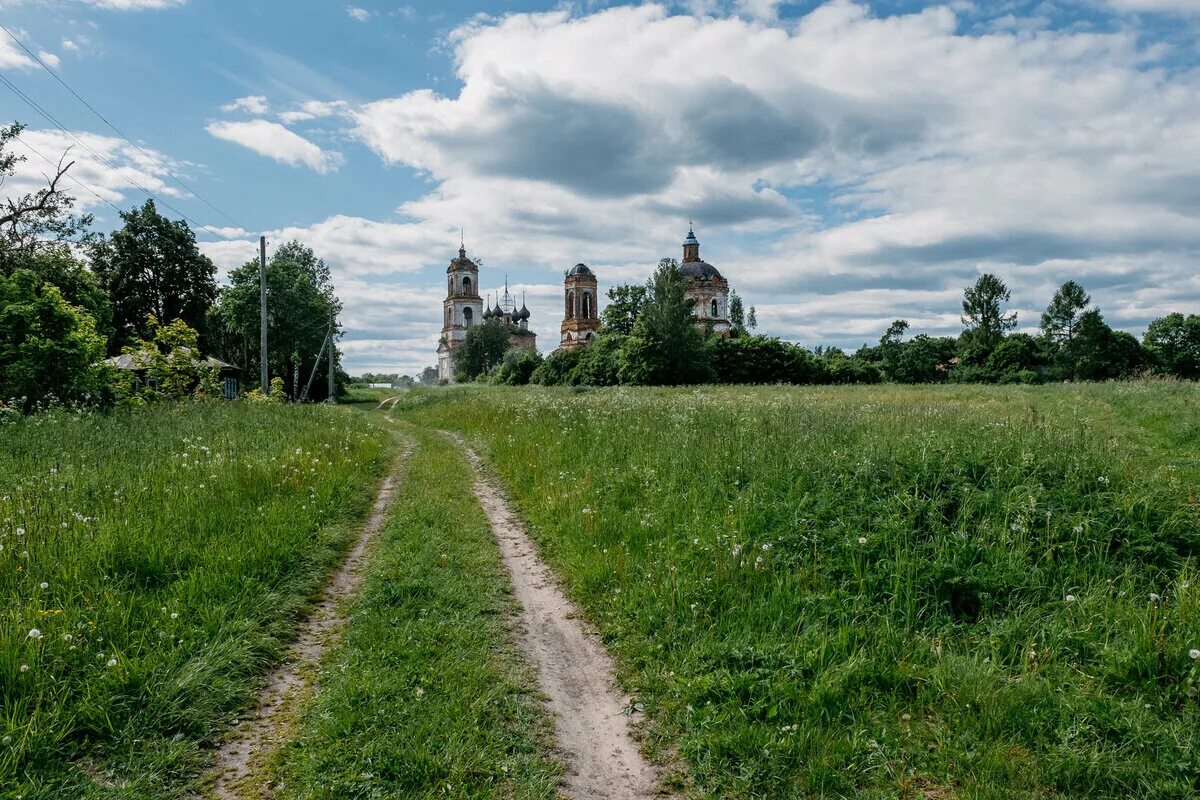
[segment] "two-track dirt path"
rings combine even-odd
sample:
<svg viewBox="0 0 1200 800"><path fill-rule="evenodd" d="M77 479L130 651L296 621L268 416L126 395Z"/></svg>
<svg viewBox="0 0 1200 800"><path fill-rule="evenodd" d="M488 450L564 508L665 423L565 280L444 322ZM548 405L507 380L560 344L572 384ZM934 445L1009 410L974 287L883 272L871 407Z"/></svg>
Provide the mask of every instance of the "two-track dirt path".
<svg viewBox="0 0 1200 800"><path fill-rule="evenodd" d="M656 772L643 758L631 732L621 695L617 692L611 658L596 635L586 632L577 609L566 597L496 485L484 475L479 455L466 447L475 475L473 491L488 517L521 608L518 645L537 672L539 684L553 718L555 736L566 771L566 793L573 800L638 800L660 796Z"/></svg>
<svg viewBox="0 0 1200 800"><path fill-rule="evenodd" d="M254 769L271 750L286 738L285 713L305 690L305 673L316 665L328 647L332 636L345 621L343 610L344 601L356 594L362 585L369 548L386 519L387 511L400 479L400 472L411 451L412 445L406 442L380 487L369 517L353 547L326 585L321 599L301 626L297 636L281 663L268 677L258 699L256 709L219 747L210 773L214 781L205 797L229 800L250 796L241 791Z"/></svg>

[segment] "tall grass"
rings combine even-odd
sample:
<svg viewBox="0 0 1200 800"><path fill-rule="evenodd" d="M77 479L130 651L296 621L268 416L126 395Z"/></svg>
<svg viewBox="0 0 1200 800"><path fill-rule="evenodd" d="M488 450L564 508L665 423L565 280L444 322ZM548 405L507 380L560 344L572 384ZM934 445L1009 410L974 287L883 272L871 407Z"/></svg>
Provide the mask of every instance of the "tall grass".
<svg viewBox="0 0 1200 800"><path fill-rule="evenodd" d="M255 690L255 680L278 654L302 609L354 532L352 522L364 515L386 461L389 442L361 416L322 407L257 406L240 403L155 408L105 416L49 413L0 427L0 796L139 798L177 797L204 762L201 746L208 745Z"/></svg>
<svg viewBox="0 0 1200 800"><path fill-rule="evenodd" d="M724 798L856 797L1097 798L1185 798L1200 792L1200 659L1200 591L1195 561L1200 551L1198 399L1195 385L1135 384L1119 386L1015 388L887 388L415 392L397 410L416 422L461 430L476 438L514 496L542 550L614 650L625 679L654 721L652 745L677 749L701 793Z"/></svg>

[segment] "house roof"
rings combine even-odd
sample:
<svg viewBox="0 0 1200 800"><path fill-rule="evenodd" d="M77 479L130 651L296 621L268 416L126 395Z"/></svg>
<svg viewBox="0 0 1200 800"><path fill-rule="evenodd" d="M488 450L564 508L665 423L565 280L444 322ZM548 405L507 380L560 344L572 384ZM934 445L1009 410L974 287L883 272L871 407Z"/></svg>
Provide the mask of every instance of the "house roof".
<svg viewBox="0 0 1200 800"><path fill-rule="evenodd" d="M121 370L137 371L148 368L149 356L144 350L136 353L126 353L106 359L105 363ZM222 361L211 356L192 357L193 364L209 368L216 368L222 370L240 370L237 366ZM190 348L179 348L179 349L190 352Z"/></svg>

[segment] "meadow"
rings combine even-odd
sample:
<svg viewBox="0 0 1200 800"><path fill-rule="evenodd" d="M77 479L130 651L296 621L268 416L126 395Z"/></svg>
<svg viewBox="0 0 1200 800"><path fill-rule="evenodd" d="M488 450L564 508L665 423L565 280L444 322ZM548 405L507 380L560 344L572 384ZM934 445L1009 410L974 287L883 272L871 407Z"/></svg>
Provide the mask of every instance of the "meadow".
<svg viewBox="0 0 1200 800"><path fill-rule="evenodd" d="M646 708L646 745L662 762L684 765L690 794L720 798L882 797L977 798L1186 798L1200 792L1200 574L1200 392L1195 385L1149 382L1035 387L870 387L629 390L446 389L409 391L394 411L405 421L464 432L503 480L543 553L616 657L624 685Z"/></svg>
<svg viewBox="0 0 1200 800"><path fill-rule="evenodd" d="M278 657L313 595L356 533L395 449L393 438L362 415L325 407L192 403L102 415L51 412L0 424L0 796L8 798L162 798L182 796L208 761L205 752L252 699L261 676Z"/></svg>

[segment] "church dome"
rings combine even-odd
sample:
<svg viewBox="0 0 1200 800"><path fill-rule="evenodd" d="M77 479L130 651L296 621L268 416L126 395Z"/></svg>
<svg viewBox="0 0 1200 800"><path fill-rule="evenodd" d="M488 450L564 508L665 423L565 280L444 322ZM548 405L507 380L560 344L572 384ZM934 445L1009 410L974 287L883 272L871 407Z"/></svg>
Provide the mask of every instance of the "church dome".
<svg viewBox="0 0 1200 800"><path fill-rule="evenodd" d="M594 277L594 274L586 264L582 263L578 263L568 272L568 276L581 276Z"/></svg>
<svg viewBox="0 0 1200 800"><path fill-rule="evenodd" d="M705 280L723 280L723 277L717 268L706 262L697 260L695 261L685 261L679 265L679 270L684 277Z"/></svg>
<svg viewBox="0 0 1200 800"><path fill-rule="evenodd" d="M458 253L458 257L452 260L447 269L447 273L465 270L477 271L479 266L466 255L465 247L460 247Z"/></svg>
<svg viewBox="0 0 1200 800"><path fill-rule="evenodd" d="M491 312L493 317L502 317L504 313L502 309L498 303L494 307Z"/></svg>
<svg viewBox="0 0 1200 800"><path fill-rule="evenodd" d="M528 320L531 315L524 303L523 304L517 315L518 318L524 320Z"/></svg>

